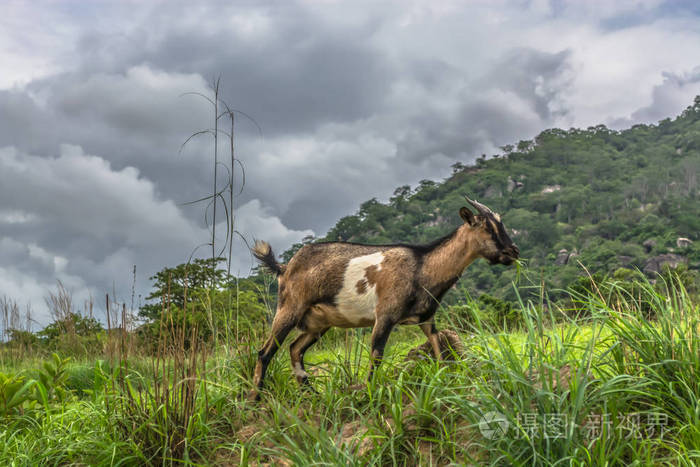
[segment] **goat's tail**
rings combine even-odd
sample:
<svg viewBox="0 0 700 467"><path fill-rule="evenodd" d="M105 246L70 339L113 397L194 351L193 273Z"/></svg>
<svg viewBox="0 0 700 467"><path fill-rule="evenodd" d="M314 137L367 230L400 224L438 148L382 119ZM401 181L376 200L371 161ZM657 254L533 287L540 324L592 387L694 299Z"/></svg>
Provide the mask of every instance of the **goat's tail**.
<svg viewBox="0 0 700 467"><path fill-rule="evenodd" d="M283 275L286 269L286 265L281 264L277 261L269 243L260 240L256 240L252 249L253 256L273 273L276 275Z"/></svg>

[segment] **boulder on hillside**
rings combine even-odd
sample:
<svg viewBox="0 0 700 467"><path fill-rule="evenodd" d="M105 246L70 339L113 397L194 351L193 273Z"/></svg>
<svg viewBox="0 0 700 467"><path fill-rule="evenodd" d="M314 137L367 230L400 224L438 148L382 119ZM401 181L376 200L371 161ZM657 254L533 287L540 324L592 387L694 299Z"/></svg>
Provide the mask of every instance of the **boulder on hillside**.
<svg viewBox="0 0 700 467"><path fill-rule="evenodd" d="M571 252L568 257L567 264L573 260L573 258L580 256L576 248L574 248Z"/></svg>
<svg viewBox="0 0 700 467"><path fill-rule="evenodd" d="M507 186L507 190L508 192L512 192L513 190L518 188L522 188L524 185L521 181L517 181L513 180L511 176L508 177Z"/></svg>
<svg viewBox="0 0 700 467"><path fill-rule="evenodd" d="M693 241L688 238L682 237L678 237L676 241L676 244L678 248L682 248L691 246L693 242Z"/></svg>
<svg viewBox="0 0 700 467"><path fill-rule="evenodd" d="M558 253L557 257L555 261L555 265L563 265L567 264L569 256L569 253L567 249L561 249Z"/></svg>
<svg viewBox="0 0 700 467"><path fill-rule="evenodd" d="M574 258L579 256L577 249L573 249L570 253L565 249L561 249L558 253L555 261L555 265L565 265L569 263Z"/></svg>
<svg viewBox="0 0 700 467"><path fill-rule="evenodd" d="M500 188L496 185L490 185L486 190L484 194L485 199L486 198L498 198L502 197L502 192Z"/></svg>
<svg viewBox="0 0 700 467"><path fill-rule="evenodd" d="M642 245L645 249L647 253L649 253L657 243L655 239L651 238L646 240L645 240Z"/></svg>
<svg viewBox="0 0 700 467"><path fill-rule="evenodd" d="M561 185L557 184L553 185L544 187L541 191L542 194L550 193L560 191L561 189Z"/></svg>
<svg viewBox="0 0 700 467"><path fill-rule="evenodd" d="M664 267L668 267L674 269L678 267L681 264L687 263L687 259L680 255L672 253L668 253L651 257L647 260L643 269L644 272L651 275L653 274L662 272Z"/></svg>
<svg viewBox="0 0 700 467"><path fill-rule="evenodd" d="M435 219L426 223L426 226L431 227L433 227L444 223L448 220L446 218L440 215L438 215Z"/></svg>

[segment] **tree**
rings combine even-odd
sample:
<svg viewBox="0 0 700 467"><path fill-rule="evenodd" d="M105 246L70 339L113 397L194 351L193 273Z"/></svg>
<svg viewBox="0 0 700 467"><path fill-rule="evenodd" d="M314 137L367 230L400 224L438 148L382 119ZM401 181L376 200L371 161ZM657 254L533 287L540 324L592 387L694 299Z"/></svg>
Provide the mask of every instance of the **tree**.
<svg viewBox="0 0 700 467"><path fill-rule="evenodd" d="M154 282L153 291L146 299L152 302L140 307L139 316L146 321L138 330L145 343L157 342L162 330L176 336L184 329L185 345L189 347L193 329L198 340L206 342L224 335L230 335L233 328L251 329L265 324L267 315L266 303L271 301L267 291L262 287L259 275L241 279L236 278L216 266L225 258L208 259L198 259L170 268L166 267L151 278ZM166 325L161 328L161 316Z"/></svg>
<svg viewBox="0 0 700 467"><path fill-rule="evenodd" d="M69 313L68 315L59 320L54 321L37 333L37 336L47 342L51 342L68 333L73 333L78 336L87 337L94 335L104 330L99 321L91 317L83 316L77 313Z"/></svg>
<svg viewBox="0 0 700 467"><path fill-rule="evenodd" d="M143 305L140 309L138 315L144 320L157 320L160 316L162 307L168 305L180 309L184 309L186 296L188 304L196 303L199 299L199 294L210 287L214 289L228 286L233 278L222 269L217 268L218 264L225 261L225 258L194 259L191 263L184 263L171 268L165 268L150 278L154 283L154 290L145 300L154 302Z"/></svg>
<svg viewBox="0 0 700 467"><path fill-rule="evenodd" d="M326 236L329 241L345 241L349 240L360 231L361 219L357 216L353 215L351 216L346 216L340 219L336 225L336 226L331 229Z"/></svg>

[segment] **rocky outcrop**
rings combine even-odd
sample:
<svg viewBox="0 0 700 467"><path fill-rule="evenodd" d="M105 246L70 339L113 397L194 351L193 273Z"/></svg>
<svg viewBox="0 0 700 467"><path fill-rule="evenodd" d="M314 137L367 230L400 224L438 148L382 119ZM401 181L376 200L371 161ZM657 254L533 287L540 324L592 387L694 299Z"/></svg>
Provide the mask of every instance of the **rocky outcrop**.
<svg viewBox="0 0 700 467"><path fill-rule="evenodd" d="M678 237L676 241L676 244L678 248L682 248L691 246L693 242L693 241L688 238L682 237Z"/></svg>
<svg viewBox="0 0 700 467"><path fill-rule="evenodd" d="M496 185L490 185L486 190L484 194L485 199L486 198L498 198L502 197L502 192L500 188Z"/></svg>
<svg viewBox="0 0 700 467"><path fill-rule="evenodd" d="M642 245L645 249L647 253L649 253L657 243L655 239L651 238L646 240L645 240Z"/></svg>
<svg viewBox="0 0 700 467"><path fill-rule="evenodd" d="M530 369L524 374L537 390L541 390L544 388L548 390L555 391L559 390L560 393L567 391L574 380L579 380L580 376L576 368L572 368L570 364L566 364L558 369L549 367L543 367L544 375L536 369ZM591 372L587 372L585 377L589 380L595 378ZM543 388L543 379L545 383Z"/></svg>
<svg viewBox="0 0 700 467"><path fill-rule="evenodd" d="M572 261L574 257L575 258L579 256L579 254L578 252L575 248L569 255L567 262L567 263Z"/></svg>
<svg viewBox="0 0 700 467"><path fill-rule="evenodd" d="M542 189L541 193L543 194L555 192L561 190L561 185L557 184L555 185L550 186L546 186Z"/></svg>
<svg viewBox="0 0 700 467"><path fill-rule="evenodd" d="M557 265L563 265L567 264L569 256L569 252L565 249L561 249L558 253L555 263Z"/></svg>
<svg viewBox="0 0 700 467"><path fill-rule="evenodd" d="M444 223L448 220L442 216L438 215L436 219L433 220L426 223L426 225L429 227L433 227Z"/></svg>
<svg viewBox="0 0 700 467"><path fill-rule="evenodd" d="M558 253L555 261L555 265L565 265L569 263L574 258L579 256L577 250L575 249L570 252L566 249L561 249Z"/></svg>
<svg viewBox="0 0 700 467"><path fill-rule="evenodd" d="M668 267L673 269L677 268L680 264L684 264L688 261L686 258L680 255L672 253L668 253L650 257L646 262L643 271L648 274L653 274L662 272L664 267Z"/></svg>
<svg viewBox="0 0 700 467"><path fill-rule="evenodd" d="M508 178L507 185L507 191L510 192L515 191L513 190L521 188L524 186L523 182L514 180L509 176Z"/></svg>

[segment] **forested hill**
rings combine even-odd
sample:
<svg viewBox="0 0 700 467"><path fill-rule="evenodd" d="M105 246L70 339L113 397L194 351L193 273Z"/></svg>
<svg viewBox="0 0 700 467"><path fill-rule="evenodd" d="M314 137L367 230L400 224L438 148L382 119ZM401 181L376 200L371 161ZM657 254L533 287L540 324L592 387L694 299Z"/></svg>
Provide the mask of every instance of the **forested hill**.
<svg viewBox="0 0 700 467"><path fill-rule="evenodd" d="M458 213L466 193L499 212L528 265L529 276L539 282L543 279L552 291L570 285L583 273L578 260L592 272L621 276L638 269L650 275L668 265L686 264L691 271L700 268L700 199L698 187L698 172L700 168L700 100L700 96L677 118L664 120L655 125L636 125L624 131L611 130L602 125L585 129L551 129L542 132L532 140L502 147L503 153L490 158L482 157L472 166L454 163L452 175L442 182L424 180L414 189L408 186L398 187L387 204L372 199L362 204L356 214L342 217L321 241L334 240L374 243L400 242L423 243L443 235L461 223ZM475 296L486 293L511 300L515 299L511 284L516 268L493 267L478 260L467 271L459 286ZM283 255L288 259L299 244Z"/></svg>

